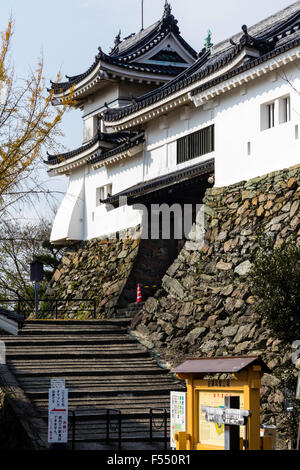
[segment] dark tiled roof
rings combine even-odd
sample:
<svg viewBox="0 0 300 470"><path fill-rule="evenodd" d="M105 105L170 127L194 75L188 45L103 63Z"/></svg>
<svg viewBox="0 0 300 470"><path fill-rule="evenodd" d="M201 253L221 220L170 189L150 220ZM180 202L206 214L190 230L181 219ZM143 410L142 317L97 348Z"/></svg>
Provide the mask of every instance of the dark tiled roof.
<svg viewBox="0 0 300 470"><path fill-rule="evenodd" d="M98 132L96 136L84 145L74 150L58 155L53 155L47 154L49 159L45 162L49 165L56 165L68 160L90 149L98 142L100 143L100 148L98 151L98 156L93 158L89 163L96 163L126 150L144 141L144 133L138 132L124 132L109 134ZM104 146L101 146L101 143L108 143L113 145L112 149Z"/></svg>
<svg viewBox="0 0 300 470"><path fill-rule="evenodd" d="M199 176L208 174L214 171L214 159L211 159L204 162L192 166L182 170L178 170L174 172L167 175L161 176L145 182L140 183L126 190L112 196L101 202L112 204L118 203L120 197L125 196L128 198L138 197L145 194L152 192L155 190L163 188L185 180L190 180Z"/></svg>
<svg viewBox="0 0 300 470"><path fill-rule="evenodd" d="M137 146L145 141L145 136L144 132L140 132L135 135L132 132L131 136L128 135L123 143L112 149L107 150L102 148L98 153L98 155L90 160L89 163L92 164L98 163L98 162L106 160L106 159L130 149L131 148Z"/></svg>
<svg viewBox="0 0 300 470"><path fill-rule="evenodd" d="M105 54L100 47L93 63L86 72L72 77L67 76L68 80L67 82L56 83L52 82L52 89L57 93L62 93L85 78L96 68L100 61L121 67L141 72L147 71L156 74L173 76L181 72L182 67L177 67L172 64L171 66L162 65L136 64L136 60L141 57L147 52L156 46L160 42L167 37L168 34L172 32L176 35L177 39L193 58L196 59L197 55L196 51L181 37L177 22L170 10L167 10L165 5L165 12L163 18L145 30L131 36L115 46L109 55Z"/></svg>
<svg viewBox="0 0 300 470"><path fill-rule="evenodd" d="M184 48L196 59L197 55L196 51L181 37L178 22L172 14L169 4L165 11L162 19L145 30L131 36L123 41L113 49L110 55L117 58L122 61L129 61L130 56L139 57L157 45L157 43L161 41L171 32L175 34Z"/></svg>
<svg viewBox="0 0 300 470"><path fill-rule="evenodd" d="M201 358L197 358L189 359L171 371L174 373L191 374L227 373L237 373L251 366L256 365L261 365L263 372L269 372L269 370L265 363L262 360L260 356L245 356L229 357L223 356L225 357Z"/></svg>
<svg viewBox="0 0 300 470"><path fill-rule="evenodd" d="M55 165L64 162L64 161L76 156L93 147L99 140L99 135L98 135L92 139L86 144L78 148L68 152L57 155L50 155L47 151L48 160L44 162L49 165Z"/></svg>
<svg viewBox="0 0 300 470"><path fill-rule="evenodd" d="M270 19L265 20L265 31L263 28L264 21L260 23L260 35L254 37L249 33L256 28L253 27L248 30L246 26L243 26L243 34L239 36L239 42L236 44L237 36L232 37L236 40L227 41L226 46L219 47L218 45L209 52L203 51L196 62L175 78L161 87L151 92L136 99L134 104L126 106L120 109L108 110L103 117L107 121L115 121L142 109L194 83L202 78L207 77L230 62L234 58L247 46L260 52L260 57L247 60L239 67L228 73L223 75L215 80L211 80L200 89L208 88L237 74L269 59L293 47L298 44L300 37L299 29L300 23L300 1L293 6L292 13L283 20L278 23L278 17L282 18L282 11L272 17L274 22L273 27L270 23ZM196 93L200 90L198 88L191 93ZM286 8L285 12L290 10Z"/></svg>
<svg viewBox="0 0 300 470"><path fill-rule="evenodd" d="M122 64L122 68L125 69L141 72L145 72L157 74L162 75L166 75L175 76L179 74L183 69L184 68L180 66L168 65L164 64L160 65L161 64L141 63L132 62L127 64Z"/></svg>

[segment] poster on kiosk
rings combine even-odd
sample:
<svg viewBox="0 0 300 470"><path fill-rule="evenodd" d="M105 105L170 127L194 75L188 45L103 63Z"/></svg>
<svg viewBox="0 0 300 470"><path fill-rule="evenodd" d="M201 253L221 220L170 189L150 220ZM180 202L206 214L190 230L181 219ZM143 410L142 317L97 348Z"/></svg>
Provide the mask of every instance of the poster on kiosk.
<svg viewBox="0 0 300 470"><path fill-rule="evenodd" d="M181 432L186 432L186 392L171 392L171 411L170 415L171 419L170 433L171 435L170 444L171 448L176 449L176 445L175 434Z"/></svg>

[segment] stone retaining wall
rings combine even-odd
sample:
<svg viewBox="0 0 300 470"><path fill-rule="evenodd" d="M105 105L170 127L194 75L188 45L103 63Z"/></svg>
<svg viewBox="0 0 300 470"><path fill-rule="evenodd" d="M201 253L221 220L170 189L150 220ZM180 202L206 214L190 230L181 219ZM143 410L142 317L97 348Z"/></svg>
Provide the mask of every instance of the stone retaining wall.
<svg viewBox="0 0 300 470"><path fill-rule="evenodd" d="M280 368L290 369L291 363L291 348L283 348L279 340L272 338L266 327L265 320L257 312L257 301L252 293L248 277L257 248L259 237L273 237L276 248L289 238L296 237L296 243L300 243L300 220L299 216L300 198L300 166L227 187L209 189L205 196L207 227L204 244L197 251L189 251L190 242L187 243L176 260L164 276L161 290L153 297L148 299L142 310L132 322L133 334L152 351L160 354L170 367L177 365L187 357L261 354L272 373L264 376L262 392L262 419L264 423L280 422L284 420L282 413L283 398Z"/></svg>
<svg viewBox="0 0 300 470"><path fill-rule="evenodd" d="M61 265L55 273L51 282L47 290L46 296L51 296L63 299L96 299L97 303L97 316L109 316L113 314L116 306L130 274L136 257L138 253L140 240L137 238L127 236L127 238L110 240L109 238L100 240L96 239L73 246L67 251L62 259ZM82 315L86 318L92 314L87 315L84 310L84 307L91 308L92 304L82 302ZM78 304L73 303L74 313L69 313L69 317L78 316Z"/></svg>

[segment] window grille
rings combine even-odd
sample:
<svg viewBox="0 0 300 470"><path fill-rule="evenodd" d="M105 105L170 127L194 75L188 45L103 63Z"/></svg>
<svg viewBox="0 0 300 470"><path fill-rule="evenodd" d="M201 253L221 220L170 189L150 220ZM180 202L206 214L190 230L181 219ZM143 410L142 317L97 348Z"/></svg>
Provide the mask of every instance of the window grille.
<svg viewBox="0 0 300 470"><path fill-rule="evenodd" d="M177 164L179 164L214 151L214 125L205 128L177 140Z"/></svg>

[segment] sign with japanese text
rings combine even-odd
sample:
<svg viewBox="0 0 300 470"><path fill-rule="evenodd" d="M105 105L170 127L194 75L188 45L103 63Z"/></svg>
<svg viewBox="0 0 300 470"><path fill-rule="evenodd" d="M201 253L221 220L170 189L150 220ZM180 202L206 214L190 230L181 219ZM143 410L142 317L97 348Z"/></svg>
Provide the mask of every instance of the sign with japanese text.
<svg viewBox="0 0 300 470"><path fill-rule="evenodd" d="M170 415L171 419L170 427L171 437L171 447L176 449L176 445L175 434L179 432L186 432L186 392L171 392L171 411Z"/></svg>
<svg viewBox="0 0 300 470"><path fill-rule="evenodd" d="M55 378L51 379L51 389L65 389L65 379L61 378Z"/></svg>
<svg viewBox="0 0 300 470"><path fill-rule="evenodd" d="M206 418L207 414L202 408L218 408L222 411L218 412L222 415L225 405L225 396L240 396L240 406L242 410L244 406L244 396L243 392L230 392L225 389L216 391L201 391L199 394L199 442L204 445L222 447L224 446L224 440L225 424L221 417L219 422L215 422L212 418L208 422ZM239 436L244 437L244 428L241 428Z"/></svg>
<svg viewBox="0 0 300 470"><path fill-rule="evenodd" d="M68 443L68 390L64 388L50 388L49 391L49 405L48 428L48 443Z"/></svg>
<svg viewBox="0 0 300 470"><path fill-rule="evenodd" d="M222 408L206 407L202 407L202 411L206 413L206 421L211 422L228 425L232 425L243 426L247 423L247 418L251 416L251 412L247 410L236 409Z"/></svg>

